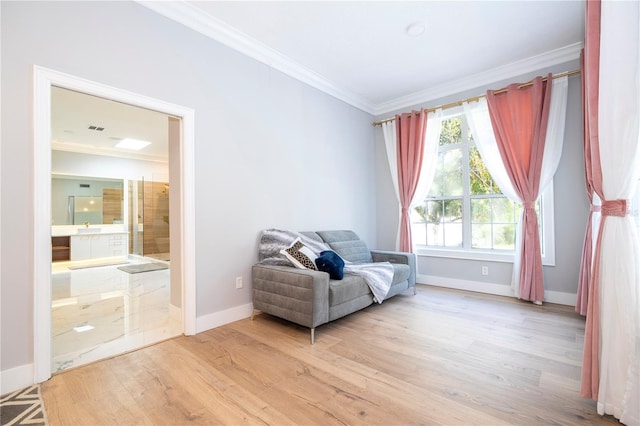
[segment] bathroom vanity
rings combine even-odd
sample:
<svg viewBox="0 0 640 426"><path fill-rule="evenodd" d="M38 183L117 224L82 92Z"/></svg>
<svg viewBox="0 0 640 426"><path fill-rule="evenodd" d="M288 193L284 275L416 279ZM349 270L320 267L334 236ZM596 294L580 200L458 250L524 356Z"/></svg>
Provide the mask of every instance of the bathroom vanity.
<svg viewBox="0 0 640 426"><path fill-rule="evenodd" d="M128 251L128 232L122 230L122 227L96 227L92 228L59 226L60 227L52 227L52 259L54 262L59 261L75 261L95 259L111 257L119 257L126 258Z"/></svg>

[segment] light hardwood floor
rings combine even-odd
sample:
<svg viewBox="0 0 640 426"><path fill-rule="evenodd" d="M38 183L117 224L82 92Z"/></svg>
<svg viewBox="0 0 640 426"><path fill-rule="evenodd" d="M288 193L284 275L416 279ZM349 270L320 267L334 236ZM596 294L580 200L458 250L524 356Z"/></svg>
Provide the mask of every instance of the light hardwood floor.
<svg viewBox="0 0 640 426"><path fill-rule="evenodd" d="M420 286L415 297L409 292L316 329L316 345L309 345L309 329L263 314L189 337L180 337L118 357L57 374L41 387L50 425L183 424L358 425L394 425L427 424L458 425L619 424L613 417L596 415L595 403L579 396L584 320L569 307L547 304L539 307L515 299Z"/></svg>

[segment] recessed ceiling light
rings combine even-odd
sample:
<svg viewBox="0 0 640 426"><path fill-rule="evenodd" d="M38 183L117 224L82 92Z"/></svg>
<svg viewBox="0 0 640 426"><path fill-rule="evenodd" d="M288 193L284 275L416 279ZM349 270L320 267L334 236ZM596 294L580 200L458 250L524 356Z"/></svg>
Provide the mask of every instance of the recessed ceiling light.
<svg viewBox="0 0 640 426"><path fill-rule="evenodd" d="M115 146L116 148L120 148L134 150L139 150L151 144L151 142L138 140L134 139L125 138L117 144Z"/></svg>
<svg viewBox="0 0 640 426"><path fill-rule="evenodd" d="M74 330L75 331L80 333L94 329L94 327L90 325L87 324L87 325L78 326L73 328Z"/></svg>
<svg viewBox="0 0 640 426"><path fill-rule="evenodd" d="M416 37L424 33L425 31L425 24L421 22L417 22L410 25L406 28L406 34L412 37Z"/></svg>

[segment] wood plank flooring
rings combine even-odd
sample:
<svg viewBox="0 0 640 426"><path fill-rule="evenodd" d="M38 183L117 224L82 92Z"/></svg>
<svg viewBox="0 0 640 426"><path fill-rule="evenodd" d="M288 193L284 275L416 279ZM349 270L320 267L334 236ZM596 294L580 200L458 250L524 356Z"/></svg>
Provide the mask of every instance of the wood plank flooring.
<svg viewBox="0 0 640 426"><path fill-rule="evenodd" d="M416 297L409 292L316 329L316 345L309 345L309 329L263 314L189 337L179 337L144 349L56 375L41 387L50 425L172 425L195 424L254 425L551 425L619 424L613 417L596 415L595 403L579 396L584 320L569 307L549 304L540 307L513 299L418 285Z"/></svg>

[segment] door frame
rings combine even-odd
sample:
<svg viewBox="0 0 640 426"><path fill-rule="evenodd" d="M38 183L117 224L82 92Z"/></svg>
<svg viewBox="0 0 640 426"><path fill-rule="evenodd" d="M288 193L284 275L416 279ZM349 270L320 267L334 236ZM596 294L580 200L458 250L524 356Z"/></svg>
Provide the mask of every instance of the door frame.
<svg viewBox="0 0 640 426"><path fill-rule="evenodd" d="M56 86L157 111L180 118L182 122L180 144L180 237L183 333L190 336L196 333L195 233L194 147L195 143L195 110L185 107L35 65L33 69L34 122L33 173L33 242L34 327L33 338L34 382L39 383L51 378L52 331L51 286L51 149L51 87Z"/></svg>

